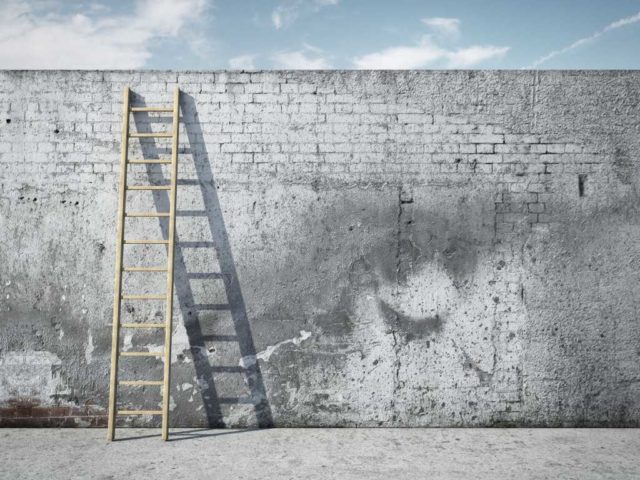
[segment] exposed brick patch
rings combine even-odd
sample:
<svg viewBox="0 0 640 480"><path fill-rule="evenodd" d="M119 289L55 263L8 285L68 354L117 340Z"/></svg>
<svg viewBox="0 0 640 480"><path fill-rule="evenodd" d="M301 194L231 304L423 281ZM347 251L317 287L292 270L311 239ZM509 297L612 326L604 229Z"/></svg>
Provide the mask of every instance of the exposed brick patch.
<svg viewBox="0 0 640 480"><path fill-rule="evenodd" d="M14 399L6 401L0 409L0 428L5 427L76 427L80 426L97 427L107 426L107 418L104 408L94 405L72 406L49 406L41 405L40 402L27 399Z"/></svg>

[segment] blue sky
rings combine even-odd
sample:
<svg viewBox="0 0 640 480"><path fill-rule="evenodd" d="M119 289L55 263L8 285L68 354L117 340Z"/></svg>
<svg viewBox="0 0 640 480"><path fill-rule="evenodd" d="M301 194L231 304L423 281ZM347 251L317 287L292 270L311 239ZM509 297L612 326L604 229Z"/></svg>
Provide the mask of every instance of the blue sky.
<svg viewBox="0 0 640 480"><path fill-rule="evenodd" d="M388 0L142 0L126 1L0 0L0 69L42 68L255 69L408 69L455 68L640 69L640 0L468 0L448 1Z"/></svg>

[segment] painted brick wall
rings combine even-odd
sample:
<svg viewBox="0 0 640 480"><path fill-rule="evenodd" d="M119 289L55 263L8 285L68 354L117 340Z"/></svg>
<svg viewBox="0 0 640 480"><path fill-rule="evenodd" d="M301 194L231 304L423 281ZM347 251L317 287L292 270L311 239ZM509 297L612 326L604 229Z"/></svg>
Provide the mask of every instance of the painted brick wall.
<svg viewBox="0 0 640 480"><path fill-rule="evenodd" d="M338 426L640 425L639 221L640 79L639 72L493 72L475 71L427 72L3 72L0 80L0 425L103 425L107 399L122 88L131 85L137 105L167 104L176 83L183 89L174 342L172 361L172 425ZM159 378L162 368L154 359L124 359L120 378ZM162 238L167 224L153 220L127 220L128 238ZM142 391L121 390L122 405L155 408L161 399L155 386ZM162 292L162 277L132 275L124 280L130 293ZM162 305L126 303L124 316L135 321L163 318ZM123 349L160 349L159 333L123 334ZM164 259L162 249L129 247L124 262L150 265ZM168 141L133 142L131 157L164 158ZM167 208L166 192L131 195L131 209ZM136 114L132 126L141 132L167 129L169 119ZM131 182L163 182L166 169L131 167ZM158 423L145 417L125 421L137 425Z"/></svg>

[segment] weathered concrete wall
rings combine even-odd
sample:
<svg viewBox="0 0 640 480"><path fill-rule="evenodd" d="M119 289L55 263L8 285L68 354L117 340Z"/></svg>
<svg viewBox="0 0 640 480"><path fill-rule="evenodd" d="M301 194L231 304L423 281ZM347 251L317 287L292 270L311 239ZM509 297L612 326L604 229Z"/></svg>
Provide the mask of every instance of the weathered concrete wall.
<svg viewBox="0 0 640 480"><path fill-rule="evenodd" d="M174 348L173 352L172 424L312 426L640 425L640 240L638 156L640 152L640 72L455 72L259 72L255 73L87 72L0 72L0 425L102 424L107 399L122 87L131 85L139 104L168 103L176 81L183 90ZM161 378L160 364L154 359L123 359L121 378ZM128 238L162 238L167 225L150 219L126 221ZM163 292L163 275L128 274L128 292ZM163 316L161 304L132 302L124 307L126 317L140 321ZM124 334L124 349L158 349L160 333ZM160 399L157 387L148 387L142 396L121 389L122 404L155 407ZM127 264L157 263L164 251L127 246ZM132 154L154 159L167 154L166 140L135 143ZM131 196L132 208L166 208L166 193ZM131 168L136 182L161 181L167 170ZM136 129L167 128L167 118L155 124L136 114Z"/></svg>

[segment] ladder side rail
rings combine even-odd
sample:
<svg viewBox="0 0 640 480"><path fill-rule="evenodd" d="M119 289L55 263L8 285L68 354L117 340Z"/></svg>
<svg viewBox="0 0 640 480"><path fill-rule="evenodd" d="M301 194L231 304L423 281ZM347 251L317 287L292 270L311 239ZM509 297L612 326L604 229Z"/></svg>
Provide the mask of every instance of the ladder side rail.
<svg viewBox="0 0 640 480"><path fill-rule="evenodd" d="M116 251L113 312L110 378L110 387L108 411L108 432L107 437L110 442L115 438L115 422L117 395L117 380L121 303L123 247L124 241L126 190L130 108L130 92L129 87L125 87L123 93L123 115L119 183L119 192L117 226L116 243Z"/></svg>
<svg viewBox="0 0 640 480"><path fill-rule="evenodd" d="M175 233L178 165L179 127L180 93L179 87L175 86L174 94L172 137L171 174L170 204L168 245L167 278L165 323L166 321L165 335L163 389L162 420L162 440L168 440L170 381L171 344L173 309L174 260L175 252Z"/></svg>

